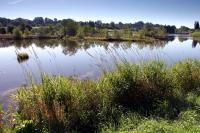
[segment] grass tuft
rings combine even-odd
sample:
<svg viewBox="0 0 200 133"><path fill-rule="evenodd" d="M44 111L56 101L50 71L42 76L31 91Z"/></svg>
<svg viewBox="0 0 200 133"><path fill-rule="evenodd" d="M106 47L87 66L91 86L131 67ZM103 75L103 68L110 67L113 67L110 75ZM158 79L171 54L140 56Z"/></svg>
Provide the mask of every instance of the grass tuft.
<svg viewBox="0 0 200 133"><path fill-rule="evenodd" d="M29 59L29 55L26 53L18 53L17 55L17 59L19 63L23 62Z"/></svg>

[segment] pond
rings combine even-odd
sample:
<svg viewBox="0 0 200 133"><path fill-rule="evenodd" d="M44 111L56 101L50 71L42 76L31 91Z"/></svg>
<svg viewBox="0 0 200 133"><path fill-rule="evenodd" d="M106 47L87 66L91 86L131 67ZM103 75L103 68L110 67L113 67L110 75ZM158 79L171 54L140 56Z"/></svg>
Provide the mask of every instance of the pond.
<svg viewBox="0 0 200 133"><path fill-rule="evenodd" d="M76 42L72 41L52 40L35 40L13 41L1 41L0 44L0 94L3 95L7 92L16 88L22 85L27 85L30 81L31 78L34 81L40 81L40 77L42 73L47 73L52 75L77 76L77 78L84 79L95 79L99 77L104 70L110 70L114 69L116 62L126 60L132 62L146 61L154 59L159 60L164 60L170 65L182 60L189 58L196 59L200 59L200 43L196 41L189 37L179 36L173 36L171 40L167 41L161 41L154 44L123 42ZM29 55L29 59L22 62L17 60L17 53L21 52L25 52Z"/></svg>

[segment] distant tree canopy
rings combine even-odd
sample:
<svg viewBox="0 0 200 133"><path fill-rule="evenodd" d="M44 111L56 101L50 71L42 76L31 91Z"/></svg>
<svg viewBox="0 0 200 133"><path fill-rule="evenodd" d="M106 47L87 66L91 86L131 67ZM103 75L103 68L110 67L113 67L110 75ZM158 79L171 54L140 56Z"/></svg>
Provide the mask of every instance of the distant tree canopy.
<svg viewBox="0 0 200 133"><path fill-rule="evenodd" d="M176 26L172 26L168 25L163 27L165 28L165 29L167 33L173 34L176 33L176 28L177 30Z"/></svg>
<svg viewBox="0 0 200 133"><path fill-rule="evenodd" d="M195 30L200 29L199 22L197 20L194 25L194 28Z"/></svg>
<svg viewBox="0 0 200 133"><path fill-rule="evenodd" d="M43 18L44 17L36 17L35 19L34 17L33 23L34 25L39 26L44 26L45 22Z"/></svg>
<svg viewBox="0 0 200 133"><path fill-rule="evenodd" d="M192 30L191 29L185 26L181 26L178 30L177 28L177 33L182 33L180 34L188 33Z"/></svg>
<svg viewBox="0 0 200 133"><path fill-rule="evenodd" d="M7 26L7 32L11 34L12 32L13 34L13 31L14 27L12 26Z"/></svg>
<svg viewBox="0 0 200 133"><path fill-rule="evenodd" d="M4 18L0 18L0 34L10 34L15 33L15 35L19 34L22 36L32 35L45 36L45 35L54 36L64 37L77 36L81 38L84 37L103 37L108 38L112 37L117 38L129 38L133 37L135 33L133 32L138 32L139 30L139 34L143 36L162 36L167 34L167 33L171 34L176 33L177 29L176 26L164 25L155 24L149 23L145 23L141 21L134 23L124 23L120 22L118 23L112 22L108 23L104 23L100 20L94 21L78 22L71 19L65 19L61 20L40 17L37 17L32 20L25 19L21 18L13 19L15 20Z"/></svg>
<svg viewBox="0 0 200 133"><path fill-rule="evenodd" d="M102 23L102 21L98 20L96 21L80 22L76 22L78 25L83 26L87 26L94 27L100 29L100 28L103 29L107 28L108 29L126 29L128 28L132 30L133 31L138 31L142 29L144 27L148 25L150 25L154 27L157 27L164 26L167 32L170 33L174 33L174 32L176 28L175 26L167 26L156 24L149 23L145 23L141 21L134 23L123 23L121 22L117 23L113 22L109 23ZM63 21L64 20L57 20L55 17L54 19L39 17L37 17L32 20L25 19L21 18L18 18L13 20L5 18L0 18L0 27L4 27L13 26L15 27L20 25L23 24L28 25L32 27L38 27L43 26L56 25ZM70 20L69 18L68 20Z"/></svg>
<svg viewBox="0 0 200 133"><path fill-rule="evenodd" d="M78 26L78 25L74 20L70 19L65 19L61 21L61 25L63 26L63 35L66 36L66 35L71 36L75 36L77 34Z"/></svg>
<svg viewBox="0 0 200 133"><path fill-rule="evenodd" d="M155 27L148 25L150 26L147 26L143 28L139 31L139 36L144 37L158 37L165 36L167 33L165 27L163 26L155 28Z"/></svg>

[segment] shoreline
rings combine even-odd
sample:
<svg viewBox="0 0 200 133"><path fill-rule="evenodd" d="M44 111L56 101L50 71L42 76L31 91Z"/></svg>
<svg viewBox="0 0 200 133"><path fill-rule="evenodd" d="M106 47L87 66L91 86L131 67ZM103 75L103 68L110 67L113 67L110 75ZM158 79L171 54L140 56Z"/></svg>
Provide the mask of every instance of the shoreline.
<svg viewBox="0 0 200 133"><path fill-rule="evenodd" d="M9 40L24 40L41 39L60 39L65 40L78 41L76 40L85 41L100 41L117 42L138 42L153 43L157 41L168 41L170 40L170 36L166 35L168 36L152 37L141 37L125 38L115 38L109 37L111 38L99 37L85 37L81 38L77 37L68 37L52 36L42 36L34 35L24 36L21 38L16 39L13 35L4 35L0 34L0 41Z"/></svg>

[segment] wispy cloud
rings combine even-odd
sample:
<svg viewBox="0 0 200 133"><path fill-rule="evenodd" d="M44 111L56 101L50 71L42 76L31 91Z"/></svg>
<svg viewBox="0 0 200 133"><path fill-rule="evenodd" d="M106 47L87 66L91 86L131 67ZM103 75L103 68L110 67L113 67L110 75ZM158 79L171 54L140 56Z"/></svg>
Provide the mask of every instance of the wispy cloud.
<svg viewBox="0 0 200 133"><path fill-rule="evenodd" d="M12 1L7 4L12 5L13 5L21 3L26 0L14 0Z"/></svg>

